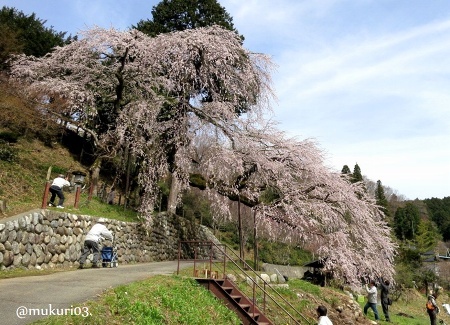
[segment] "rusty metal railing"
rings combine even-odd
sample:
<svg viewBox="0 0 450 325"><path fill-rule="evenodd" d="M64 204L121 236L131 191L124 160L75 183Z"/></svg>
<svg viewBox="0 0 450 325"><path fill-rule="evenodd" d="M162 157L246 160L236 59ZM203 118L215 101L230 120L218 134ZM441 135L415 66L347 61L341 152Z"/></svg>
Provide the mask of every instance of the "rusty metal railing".
<svg viewBox="0 0 450 325"><path fill-rule="evenodd" d="M192 261L194 266L192 276L196 278L221 279L227 279L236 284L237 287L243 291L258 309L262 310L266 315L269 305L271 310L275 308L284 315L283 324L311 324L307 318L303 315L272 286L268 283L230 248L224 244L217 244L211 241L179 241L177 274L179 274L180 267L180 261ZM197 267L203 263L203 270ZM231 278L235 276L235 281Z"/></svg>

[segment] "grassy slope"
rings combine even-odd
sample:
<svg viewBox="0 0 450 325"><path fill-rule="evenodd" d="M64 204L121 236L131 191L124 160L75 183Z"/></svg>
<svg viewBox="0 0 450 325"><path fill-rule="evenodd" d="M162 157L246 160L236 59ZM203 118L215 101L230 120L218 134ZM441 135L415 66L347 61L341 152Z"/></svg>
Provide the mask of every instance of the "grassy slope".
<svg viewBox="0 0 450 325"><path fill-rule="evenodd" d="M17 157L15 161L11 163L0 160L0 199L7 199L7 208L6 217L41 207L43 194L48 170L51 166L53 171L51 177L54 178L58 173L62 172L78 170L85 170L85 167L80 164L63 148L57 145L53 148L46 147L41 142L34 140L29 141L22 138L17 143L11 145L17 152ZM73 195L67 194L67 203L73 205Z"/></svg>
<svg viewBox="0 0 450 325"><path fill-rule="evenodd" d="M217 324L233 324L233 319L226 311L222 312L212 297L197 299L185 299L185 297L204 297L203 289L192 285L192 281L169 277L154 277L142 282L109 290L97 300L86 303L93 316L86 318L53 318L43 323L48 324L121 324L132 320L136 324L210 324L207 316L212 315L216 318L227 320L223 323L213 321ZM21 139L14 146L18 152L16 163L0 162L0 199L7 199L8 204L7 217L33 209L40 208L48 167L53 166L52 178L56 173L77 170L86 170L86 166L81 166L65 149L58 146L51 148L46 147L39 142ZM346 296L334 290L309 285L301 281L291 281L291 289L284 294L307 315L314 317L314 310L318 304L324 304L329 308L332 319L338 319L334 306L345 305ZM403 300L394 304L391 313L394 324L416 325L429 323L424 308L425 297L417 293L411 293ZM120 207L104 205L94 201L87 207L83 207L82 214L122 216L123 212ZM67 192L66 207L70 211L74 201L73 194ZM17 275L35 274L33 271L18 271ZM441 317L450 325L450 318L442 312ZM2 272L0 278L10 276L10 273ZM124 220L132 220L133 216L128 216ZM299 301L299 296L308 298ZM152 292L156 295L144 296ZM414 317L400 316L398 314L408 315ZM175 305L184 307L175 309ZM145 321L142 315L148 315ZM149 317L153 317L154 321L149 321ZM373 314L368 317L373 320ZM441 303L448 302L442 299Z"/></svg>
<svg viewBox="0 0 450 325"><path fill-rule="evenodd" d="M71 172L76 170L88 173L88 167L81 165L67 150L56 144L54 148L50 148L43 145L40 141L20 139L17 143L12 145L17 152L17 157L15 161L11 163L0 160L0 199L7 200L7 209L6 214L0 215L0 219L6 217L14 215L34 209L41 208L44 190L48 171L50 166L52 168L51 179L57 176L57 174ZM124 211L122 207L102 204L95 198L87 204L87 193L82 194L79 203L79 209L74 210L75 194L70 192L65 192L65 211L90 215L101 216L127 221L136 221L136 213L128 210Z"/></svg>
<svg viewBox="0 0 450 325"><path fill-rule="evenodd" d="M190 325L195 324L201 325L220 324L240 324L235 315L228 310L205 289L196 284L194 280L176 276L155 276L146 280L108 290L97 299L79 305L84 311L88 309L90 313L89 317L76 316L52 317L36 322L36 324L52 325L73 324L182 324ZM345 307L346 295L333 289L317 287L301 280L290 280L290 288L281 290L282 294L293 304L314 324L315 308L321 303L328 307L330 317L335 325L344 324L356 324L354 320L348 319L344 321L332 307L341 305ZM421 325L429 323L425 308L425 298L416 292L411 292L408 296L408 301L395 302L391 309L391 324L380 320L377 324ZM369 320L374 320L373 315L370 311L368 319L357 324L371 324ZM442 312L439 317L449 323L450 317ZM382 315L381 306L378 312ZM362 308L365 303L360 303Z"/></svg>
<svg viewBox="0 0 450 325"><path fill-rule="evenodd" d="M201 288L192 279L184 279L180 277L156 276L147 280L136 282L126 286L120 286L109 290L97 300L88 302L81 307L89 310L90 315L86 317L81 316L55 317L36 322L38 324L166 324L170 325L185 324L193 325L197 324L238 325L239 321L236 315L213 298L209 292ZM195 297L195 299L186 299L186 297Z"/></svg>

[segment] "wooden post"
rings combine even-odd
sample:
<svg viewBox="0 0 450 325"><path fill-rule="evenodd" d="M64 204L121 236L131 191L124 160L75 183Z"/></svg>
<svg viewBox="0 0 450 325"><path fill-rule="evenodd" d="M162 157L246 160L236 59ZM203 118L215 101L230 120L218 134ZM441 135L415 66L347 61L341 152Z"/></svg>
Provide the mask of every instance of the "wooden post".
<svg viewBox="0 0 450 325"><path fill-rule="evenodd" d="M79 202L80 198L81 188L80 186L76 186L75 200L74 207L76 209L80 208L79 207Z"/></svg>
<svg viewBox="0 0 450 325"><path fill-rule="evenodd" d="M5 215L6 215L6 199L0 199L0 212Z"/></svg>
<svg viewBox="0 0 450 325"><path fill-rule="evenodd" d="M88 197L88 201L89 203L92 199L94 188L94 184L91 184L89 188Z"/></svg>
<svg viewBox="0 0 450 325"><path fill-rule="evenodd" d="M45 185L44 193L43 196L42 200L42 204L41 208L44 209L47 207L48 195L49 194L50 182L46 182Z"/></svg>

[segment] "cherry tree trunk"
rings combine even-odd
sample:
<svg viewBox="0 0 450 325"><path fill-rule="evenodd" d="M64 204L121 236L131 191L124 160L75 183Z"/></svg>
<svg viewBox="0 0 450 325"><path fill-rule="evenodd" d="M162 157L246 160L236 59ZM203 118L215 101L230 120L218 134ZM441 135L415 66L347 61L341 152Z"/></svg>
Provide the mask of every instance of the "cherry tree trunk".
<svg viewBox="0 0 450 325"><path fill-rule="evenodd" d="M90 169L91 179L91 183L90 194L96 195L97 193L98 182L101 168L102 164L102 158L98 157L93 164Z"/></svg>
<svg viewBox="0 0 450 325"><path fill-rule="evenodd" d="M178 197L180 190L181 185L179 179L177 178L175 173L173 173L171 179L171 186L169 195L168 200L168 205L167 209L168 213L172 215L176 213L176 209L177 205Z"/></svg>

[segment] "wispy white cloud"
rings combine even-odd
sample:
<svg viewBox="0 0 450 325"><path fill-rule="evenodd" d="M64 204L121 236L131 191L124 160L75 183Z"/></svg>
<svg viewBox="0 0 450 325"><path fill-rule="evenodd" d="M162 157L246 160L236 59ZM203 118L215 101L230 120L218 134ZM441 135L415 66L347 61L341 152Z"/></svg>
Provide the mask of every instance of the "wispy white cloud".
<svg viewBox="0 0 450 325"><path fill-rule="evenodd" d="M445 72L449 72L450 66L442 63L450 63L450 21L446 21L392 36L382 36L378 39L368 39L354 40L348 44L339 44L334 52L325 51L306 54L302 48L295 51L288 49L279 60L279 64L283 71L282 76L279 80L281 84L280 89L286 93L290 90L289 86L293 84L297 87L300 82L302 86L297 93L298 96L315 96L329 92L350 90L354 87L360 88L368 81L391 78L429 74L441 74ZM437 55L441 60L434 60ZM287 85L283 84L284 80L288 81ZM403 84L409 81L405 79Z"/></svg>
<svg viewBox="0 0 450 325"><path fill-rule="evenodd" d="M450 83L450 19L438 19L392 28L384 26L382 33L365 28L353 33L342 32L338 37L329 35L321 28L308 28L309 17L303 20L307 11L296 11L291 6L289 15L298 15L298 29L308 30L311 35L296 35L291 31L286 33L290 39L299 41L274 49L281 43L273 39L272 52L280 70L274 76L279 103L274 113L289 134L304 137L315 137L328 154L330 166L340 170L344 164L352 165L357 162L369 178L382 181L410 198L442 197L450 195L450 156L446 147L450 140L450 110L448 106ZM332 21L337 17L327 16L334 8L330 5L320 18ZM279 20L287 30L290 25ZM336 2L332 5L340 6L344 4ZM421 173L417 170L431 170ZM380 16L380 24L384 23Z"/></svg>

